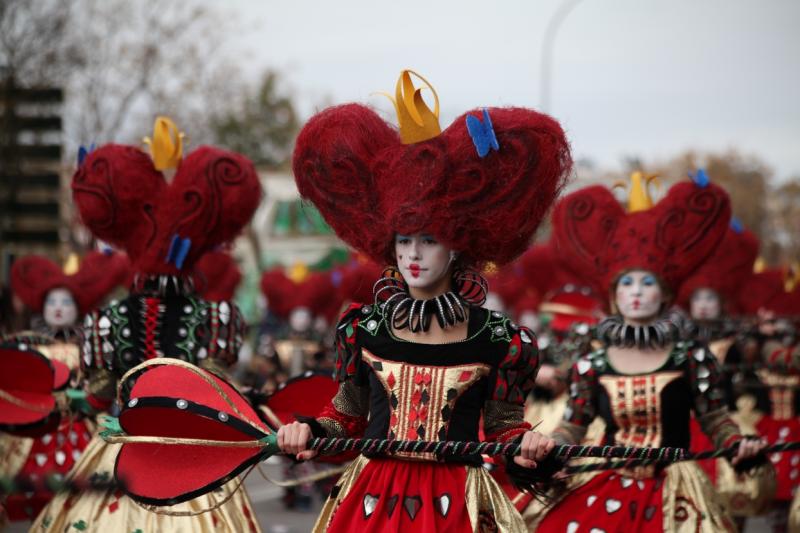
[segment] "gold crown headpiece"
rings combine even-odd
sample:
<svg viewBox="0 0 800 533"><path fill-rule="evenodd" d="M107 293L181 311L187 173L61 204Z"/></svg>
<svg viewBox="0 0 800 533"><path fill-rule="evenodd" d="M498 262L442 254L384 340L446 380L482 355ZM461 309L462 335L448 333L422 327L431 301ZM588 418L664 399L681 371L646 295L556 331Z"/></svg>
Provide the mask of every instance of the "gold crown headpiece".
<svg viewBox="0 0 800 533"><path fill-rule="evenodd" d="M613 188L621 187L628 190L628 212L631 213L648 210L653 207L654 204L649 192L649 184L654 181L659 185L659 176L656 174L645 174L639 171L631 173L629 180L629 184L621 180L614 183Z"/></svg>
<svg viewBox="0 0 800 533"><path fill-rule="evenodd" d="M786 269L784 273L784 288L785 292L790 293L800 286L800 263L796 262L792 262Z"/></svg>
<svg viewBox="0 0 800 533"><path fill-rule="evenodd" d="M152 140L150 137L144 137L143 142L150 147L151 156L155 168L160 171L177 167L182 158L183 148L184 134L172 120L167 117L162 116L158 116L155 121Z"/></svg>
<svg viewBox="0 0 800 533"><path fill-rule="evenodd" d="M439 101L438 96L434 88L423 76L409 69L404 69L401 73L396 85L395 98L387 93L381 93L388 97L394 105L397 114L400 138L403 144L412 144L424 141L437 136L442 132L439 122ZM412 74L421 80L433 94L434 100L434 110L430 109L422 97L421 93L424 87L416 88L411 78Z"/></svg>

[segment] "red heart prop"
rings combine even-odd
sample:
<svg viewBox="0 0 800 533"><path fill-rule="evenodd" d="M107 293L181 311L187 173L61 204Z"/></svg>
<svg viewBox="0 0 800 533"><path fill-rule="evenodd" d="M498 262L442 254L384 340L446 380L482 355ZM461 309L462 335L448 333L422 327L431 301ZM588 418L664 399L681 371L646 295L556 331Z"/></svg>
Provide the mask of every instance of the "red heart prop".
<svg viewBox="0 0 800 533"><path fill-rule="evenodd" d="M170 365L146 367L136 376L125 406L119 417L119 421L126 434L133 436L166 437L189 439L219 440L231 442L257 440L267 435L270 431L244 397L223 379L197 368ZM127 493L138 501L159 505L183 502L215 489L260 459L262 448L150 443L125 443L119 453L115 467L115 475L123 484ZM233 403L241 414L237 413L225 400L223 394Z"/></svg>
<svg viewBox="0 0 800 533"><path fill-rule="evenodd" d="M338 390L338 384L330 374L309 372L286 382L266 400L265 405L285 424L295 422L296 416L317 417L324 407L330 404Z"/></svg>
<svg viewBox="0 0 800 533"><path fill-rule="evenodd" d="M52 393L54 382L54 372L52 364L44 355L23 345L15 344L1 344L0 349L0 418L0 428L6 430L25 429L45 421L55 408L55 399Z"/></svg>

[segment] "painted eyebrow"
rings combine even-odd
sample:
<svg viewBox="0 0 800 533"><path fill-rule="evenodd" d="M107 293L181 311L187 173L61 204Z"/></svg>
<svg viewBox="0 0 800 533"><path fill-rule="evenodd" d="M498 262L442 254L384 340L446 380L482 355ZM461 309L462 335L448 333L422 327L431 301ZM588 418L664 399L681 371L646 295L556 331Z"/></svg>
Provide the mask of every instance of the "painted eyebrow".
<svg viewBox="0 0 800 533"><path fill-rule="evenodd" d="M407 235L397 234L396 237L396 239L410 239L411 237Z"/></svg>

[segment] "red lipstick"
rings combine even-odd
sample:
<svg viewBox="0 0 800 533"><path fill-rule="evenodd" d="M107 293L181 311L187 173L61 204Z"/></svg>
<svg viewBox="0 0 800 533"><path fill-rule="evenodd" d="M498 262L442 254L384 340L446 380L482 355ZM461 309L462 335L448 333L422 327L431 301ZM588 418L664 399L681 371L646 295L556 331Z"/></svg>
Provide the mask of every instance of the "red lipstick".
<svg viewBox="0 0 800 533"><path fill-rule="evenodd" d="M419 277L421 271L421 267L417 264L413 263L415 264L410 264L408 268L409 268L412 277L417 278Z"/></svg>

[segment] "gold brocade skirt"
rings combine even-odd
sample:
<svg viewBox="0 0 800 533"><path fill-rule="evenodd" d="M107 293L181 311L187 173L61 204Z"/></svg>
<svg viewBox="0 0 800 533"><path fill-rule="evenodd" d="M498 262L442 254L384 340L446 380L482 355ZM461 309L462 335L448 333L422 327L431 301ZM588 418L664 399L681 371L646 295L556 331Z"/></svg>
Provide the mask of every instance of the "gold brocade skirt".
<svg viewBox="0 0 800 533"><path fill-rule="evenodd" d="M484 468L472 466L391 459L374 459L359 455L343 474L325 504L314 528L314 533L327 532L353 531L361 533L402 531L473 532L493 531L520 533L527 531L523 520L503 491Z"/></svg>
<svg viewBox="0 0 800 533"><path fill-rule="evenodd" d="M793 499L789 513L788 526L789 533L800 533L800 490L797 490Z"/></svg>
<svg viewBox="0 0 800 533"><path fill-rule="evenodd" d="M608 531L659 531L683 533L711 533L737 531L723 503L719 501L713 486L706 475L695 462L680 462L668 467L656 477L639 480L624 476L621 472L608 471L574 476L570 481L566 491L546 503L535 500L524 510L523 515L529 531L565 530L569 527L595 527Z"/></svg>
<svg viewBox="0 0 800 533"><path fill-rule="evenodd" d="M45 507L32 525L31 532L63 532L67 531L139 533L158 532L196 533L201 532L261 532L247 495L243 486L224 504L217 509L203 513L198 512L209 508L225 498L237 487L239 480L235 479L211 493L174 506L156 508L157 511L173 513L199 513L192 516L173 516L148 510L116 490L80 493L60 493ZM107 443L95 435L70 474L72 479L88 479L92 478L110 481L113 477L114 464L120 445Z"/></svg>

